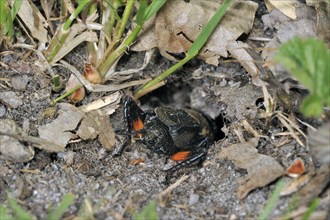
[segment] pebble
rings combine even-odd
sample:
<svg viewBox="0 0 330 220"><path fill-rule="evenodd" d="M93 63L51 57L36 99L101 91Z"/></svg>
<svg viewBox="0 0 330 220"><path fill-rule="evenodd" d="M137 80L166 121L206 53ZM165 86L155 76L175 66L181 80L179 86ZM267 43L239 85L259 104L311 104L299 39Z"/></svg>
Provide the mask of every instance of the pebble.
<svg viewBox="0 0 330 220"><path fill-rule="evenodd" d="M189 200L189 202L188 202L190 206L193 205L198 202L199 198L199 195L195 194L191 194Z"/></svg>
<svg viewBox="0 0 330 220"><path fill-rule="evenodd" d="M6 107L4 105L0 104L0 118L5 117L5 116L7 112Z"/></svg>
<svg viewBox="0 0 330 220"><path fill-rule="evenodd" d="M7 104L12 108L16 108L21 105L23 104L23 102L21 98L17 95L16 94L15 92L11 91L3 91L5 92L0 92L0 101L1 101Z"/></svg>
<svg viewBox="0 0 330 220"><path fill-rule="evenodd" d="M25 90L29 80L29 77L26 75L21 75L23 76L19 76L11 78L11 84L14 89L14 90L18 91L22 91Z"/></svg>

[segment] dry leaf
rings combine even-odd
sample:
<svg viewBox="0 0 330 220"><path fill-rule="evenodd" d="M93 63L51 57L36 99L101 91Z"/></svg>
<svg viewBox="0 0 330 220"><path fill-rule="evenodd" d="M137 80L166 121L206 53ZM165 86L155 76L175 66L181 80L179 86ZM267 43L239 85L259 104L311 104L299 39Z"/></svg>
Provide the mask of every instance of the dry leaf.
<svg viewBox="0 0 330 220"><path fill-rule="evenodd" d="M251 49L246 43L233 41L234 42L228 43L228 44L227 48L231 55L240 62L240 63L249 74L252 78L252 81L254 85L258 86L262 86L262 82L259 77L259 74L263 71L261 65L255 62L261 61L261 57L257 55L258 56L255 56L256 52Z"/></svg>
<svg viewBox="0 0 330 220"><path fill-rule="evenodd" d="M108 116L104 114L100 111L91 111L87 113L86 113L77 132L78 136L85 140L90 139L98 138L101 144L104 148L108 149L112 148L115 144L115 134L110 123L109 118Z"/></svg>
<svg viewBox="0 0 330 220"><path fill-rule="evenodd" d="M305 171L305 166L303 160L300 158L296 158L292 163L288 169L287 168L286 174L290 176L291 177L297 178L298 177L304 173Z"/></svg>
<svg viewBox="0 0 330 220"><path fill-rule="evenodd" d="M268 42L261 54L262 58L268 63L273 63L274 57L276 53L275 49L279 47L279 45L297 36L299 36L303 38L308 37L316 37L315 27L316 25L316 13L313 7L306 6L305 4L297 4L297 9L296 7L298 17L294 21L283 14L277 9L273 10L270 14L263 15L262 20L266 29L276 29L277 33L272 40ZM285 70L281 65L273 65L268 67L274 75L279 80L277 81L282 81L290 77Z"/></svg>
<svg viewBox="0 0 330 220"><path fill-rule="evenodd" d="M76 103L84 99L85 97L85 88L82 86L79 88L70 95L69 98L71 102ZM77 86L81 84L77 77L73 74L71 74L66 86L65 91L66 92L67 92Z"/></svg>
<svg viewBox="0 0 330 220"><path fill-rule="evenodd" d="M139 158L139 159L132 160L128 163L131 165L139 165L139 164L144 162L145 160L143 158Z"/></svg>
<svg viewBox="0 0 330 220"><path fill-rule="evenodd" d="M311 176L309 175L302 175L304 176L300 176L297 178L293 179L284 186L280 193L281 196L286 196L291 195L291 194L296 192L308 182L311 178Z"/></svg>
<svg viewBox="0 0 330 220"><path fill-rule="evenodd" d="M317 14L317 24L316 29L317 35L322 37L323 38L327 41L330 41L330 30L329 26L330 18L330 2L327 0L317 0L319 1L311 0L306 0L306 4L309 6L311 6L315 7Z"/></svg>
<svg viewBox="0 0 330 220"><path fill-rule="evenodd" d="M245 198L249 192L259 187L265 186L284 174L284 169L274 158L258 153L258 151L255 147L257 146L259 138L252 138L247 142L238 144L234 144L225 148L220 152L219 157L222 159L226 159L230 160L234 163L236 167L246 169L248 173L246 176L242 177L238 180L239 186L237 192L238 198L241 199Z"/></svg>
<svg viewBox="0 0 330 220"><path fill-rule="evenodd" d="M51 63L52 65L59 61L60 60L66 55L83 42L87 41L88 42L95 42L98 40L97 35L95 32L90 31L86 31L86 26L84 23L80 22L81 23L74 24L70 27L68 36L66 37L62 47L60 47L60 49L56 54ZM51 52L52 48L49 47L49 48L43 53L48 54ZM64 31L62 30L62 26L63 25L59 26L57 31ZM54 37L58 37L55 33Z"/></svg>
<svg viewBox="0 0 330 220"><path fill-rule="evenodd" d="M121 95L119 91L115 92L110 95L103 97L98 100L94 101L80 107L79 108L81 111L86 112L87 112L103 108L103 107L107 107L109 105L114 106L112 105L120 107L118 105L119 101L120 103ZM114 108L113 110L115 110Z"/></svg>
<svg viewBox="0 0 330 220"><path fill-rule="evenodd" d="M38 127L39 136L44 139L48 140L48 141L64 147L66 146L69 140L76 137L76 135L70 131L75 130L75 129L81 120L84 115L84 113L74 106L66 103L60 103L59 106L60 108L58 112L59 116L52 122L48 124Z"/></svg>
<svg viewBox="0 0 330 220"><path fill-rule="evenodd" d="M89 63L90 64L86 64L84 70L83 77L84 75L85 79L91 83L96 84L100 84L102 80L100 75L96 69L95 69L93 65Z"/></svg>
<svg viewBox="0 0 330 220"><path fill-rule="evenodd" d="M156 16L151 17L145 24L144 22L143 28L139 35L135 44L131 47L129 48L132 49L134 51L143 51L150 50L156 47L157 47L157 36L155 33L155 20ZM134 23L132 23L132 29L137 25Z"/></svg>
<svg viewBox="0 0 330 220"><path fill-rule="evenodd" d="M296 6L297 0L284 1L272 0L265 0L265 3L268 10L270 12L274 9L276 8L277 9L287 16L292 19L296 19L297 17L296 10Z"/></svg>
<svg viewBox="0 0 330 220"><path fill-rule="evenodd" d="M157 46L163 55L170 59L176 59L170 54L176 54L185 53L196 39L201 30L208 22L220 5L218 2L212 1L208 1L192 0L188 2L180 0L172 0L167 3L157 15L155 22L155 33L157 41ZM258 5L251 1L235 1L230 7L222 19L219 25L211 36L206 44L201 50L199 57L214 65L218 65L218 59L220 56L227 57L228 55L226 47L228 42L234 41L243 33L249 33L252 27L255 14ZM156 46L154 40L150 41L149 45L145 39L143 33L140 40L135 47L139 50L146 50ZM149 39L156 39L151 34L154 29L150 27L146 36Z"/></svg>
<svg viewBox="0 0 330 220"><path fill-rule="evenodd" d="M29 31L30 34L35 38L39 40L39 42L43 43L47 43L48 41L48 37L47 32L48 24L46 20L35 5L33 4L31 0L24 0L17 14L21 20L25 25L25 26ZM12 4L15 2L11 0Z"/></svg>
<svg viewBox="0 0 330 220"><path fill-rule="evenodd" d="M308 204L313 200L321 193L322 193L327 186L329 186L330 180L330 165L326 164L328 165L324 165L319 169L318 169L315 176L298 192L298 198L304 198L299 201L299 206Z"/></svg>

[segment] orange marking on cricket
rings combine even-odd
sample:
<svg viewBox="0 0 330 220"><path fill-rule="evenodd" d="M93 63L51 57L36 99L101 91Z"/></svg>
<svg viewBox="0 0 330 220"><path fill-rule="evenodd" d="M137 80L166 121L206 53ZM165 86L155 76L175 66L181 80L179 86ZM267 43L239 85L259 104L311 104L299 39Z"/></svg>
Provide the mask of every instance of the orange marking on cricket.
<svg viewBox="0 0 330 220"><path fill-rule="evenodd" d="M180 151L182 152L178 152L174 154L171 156L171 160L176 161L182 161L187 159L189 154L192 152L188 151Z"/></svg>
<svg viewBox="0 0 330 220"><path fill-rule="evenodd" d="M134 119L132 122L134 130L135 131L137 131L143 129L144 125L141 119L142 118L136 118L138 119L134 121Z"/></svg>
<svg viewBox="0 0 330 220"><path fill-rule="evenodd" d="M140 132L139 134L138 132L137 137L141 139L142 138L142 134Z"/></svg>

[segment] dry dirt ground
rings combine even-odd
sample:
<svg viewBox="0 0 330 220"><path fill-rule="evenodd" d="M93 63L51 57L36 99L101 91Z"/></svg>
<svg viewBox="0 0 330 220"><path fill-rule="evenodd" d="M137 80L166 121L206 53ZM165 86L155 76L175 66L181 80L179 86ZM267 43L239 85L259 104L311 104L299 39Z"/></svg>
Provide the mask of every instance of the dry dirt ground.
<svg viewBox="0 0 330 220"><path fill-rule="evenodd" d="M138 212L151 201L157 201L157 211L160 219L256 219L264 208L274 189L276 181L252 191L243 199L238 199L237 190L240 184L238 180L247 175L247 171L236 166L232 160L224 159L219 156L222 149L232 144L240 142L234 128L240 124L240 116L252 114L259 107L263 97L262 89L253 85L249 76L242 66L236 62L224 62L218 67L207 65L199 60L194 60L170 77L167 84L158 90L141 98L140 103L143 109L151 109L163 105L179 108L188 107L195 108L214 118L220 130L218 140L212 144L203 166L184 169L176 172L167 184L163 170L175 163L169 161L166 165L163 157L156 154L150 156L148 150L138 142L134 143L126 149L122 156L113 159L112 155L115 149L105 150L97 140L71 142L63 153L49 153L37 149L33 160L25 163L14 163L1 159L0 164L1 203L8 207L7 191L19 200L19 204L39 219L45 219L49 210L55 208L66 193L71 192L75 195L75 202L64 216L67 220L75 217L86 199L92 204L95 219L131 219L134 211ZM59 94L51 92L50 79L47 75L35 74L32 63L23 60L26 51L14 50L13 52L1 55L1 62L7 64L9 68L0 67L0 78L10 80L1 82L0 92L11 91L19 101L17 107L11 108L0 102L0 117L14 120L24 131L33 136L38 136L38 127L55 119L46 117L44 113L50 103ZM308 149L301 147L293 137L286 143L277 148L268 138L260 138L256 148L260 154L271 156L285 168L299 155L305 161L308 168L312 164ZM144 77L154 77L174 64L156 53L146 69L134 76L137 79ZM261 133L269 136L284 128L278 121L267 122L256 119L249 122ZM280 198L270 218L282 216L290 212L295 195ZM119 65L123 68L140 66L143 61L143 54L133 53L126 54ZM85 48L78 48L65 59L78 68L83 67ZM124 129L122 104L109 119L115 131ZM264 5L257 13L254 30L263 36L271 37L272 31L264 30L260 17L265 12ZM85 100L77 105L83 105L104 95L99 93L90 93ZM169 193L160 197L161 192L178 180L183 180ZM64 68L56 66L55 71L66 80L70 73ZM240 131L246 141L254 136L249 132ZM130 161L143 158L145 162L131 166ZM200 68L206 74L199 77L195 70ZM262 42L248 41L256 46L262 46ZM125 89L121 94L130 94L132 89ZM120 145L122 139L118 135L116 147ZM319 210L327 210L326 204ZM19 85L12 85L16 80ZM306 127L301 128L306 131Z"/></svg>

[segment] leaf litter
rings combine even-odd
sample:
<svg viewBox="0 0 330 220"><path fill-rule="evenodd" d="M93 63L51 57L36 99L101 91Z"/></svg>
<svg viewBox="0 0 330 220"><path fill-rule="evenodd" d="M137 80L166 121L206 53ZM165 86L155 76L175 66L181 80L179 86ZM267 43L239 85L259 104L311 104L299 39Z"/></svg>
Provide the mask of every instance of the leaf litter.
<svg viewBox="0 0 330 220"><path fill-rule="evenodd" d="M145 29L149 32L141 36L141 40L132 49L136 48L140 51L158 47L162 55L173 60L178 60L170 54L176 54L185 53L190 47L200 32L202 27L206 25L209 20L219 6L219 3L214 1L203 1L195 0L187 2L179 0L173 0L171 4L167 4L154 20L155 24L154 28ZM217 65L219 56L228 57L227 48L227 44L235 40L244 33L250 32L253 22L255 13L257 8L257 4L251 1L238 2L237 0L224 16L219 25L199 54L199 58L203 59L209 64ZM234 16L238 14L244 14L244 18L241 16ZM172 7L173 3L177 7ZM148 40L144 39L145 36Z"/></svg>
<svg viewBox="0 0 330 220"><path fill-rule="evenodd" d="M244 143L234 144L227 147L221 150L219 154L219 158L231 160L238 168L246 169L248 174L246 176L242 177L237 180L239 185L237 191L237 195L239 199L244 199L249 192L259 187L262 187L267 185L283 175L285 172L284 168L273 158L269 156L258 153L258 150L255 148L258 144L258 138L253 138Z"/></svg>
<svg viewBox="0 0 330 220"><path fill-rule="evenodd" d="M209 63L218 64L220 56L236 58L251 76L253 85L236 79L231 69L226 73L208 67L209 75L214 79L222 79L221 83L205 77L206 70L202 68L199 80L204 84L194 87L195 82L189 81L194 89L190 96L192 106L202 110L216 118L223 113L232 125L239 125L239 132L226 126L221 130L226 130L226 139L220 151L220 143L210 149L217 154L222 161L232 161L236 168L246 170L246 174L235 179L236 172L227 170L228 175L223 174L224 170L211 154L202 168L189 177L183 176L171 187L159 194L161 178L157 172L150 174L152 163L159 164L159 159L143 159L143 172L127 162L126 157L118 161L104 156L102 149L98 152L88 146L90 157L79 161L80 153L67 150L62 157L58 153L58 158L63 158L66 168L80 167L75 172L95 166L107 175L105 183L97 179L97 184L89 190L94 199L98 200L98 193L103 191L101 199L120 204L128 197L124 209L115 207L119 212L113 211L110 215L124 217L130 206L140 208L135 198L144 203L146 198L158 196L161 206L166 206L170 213L164 217L173 217L173 213L180 212L180 216L199 217L221 216L242 218L247 217L244 213L232 209L236 201L234 197L215 197L218 193L223 194L236 190L237 198L242 199L247 203L265 189L260 187L269 185L284 174L288 164L295 160L296 156L306 151L298 145L304 145L304 139L295 144L304 133L299 131L301 125L295 125L294 120L290 121L294 115L284 115L281 111L266 112L276 105L277 98L281 96L281 84L275 84L274 75L267 79L270 75L265 66L259 65L263 60L251 53L254 49L236 39L243 33L250 33L257 5L251 1L236 3L246 9L247 17L235 16L233 20L229 19L222 25L225 29L222 34L215 34L216 43L205 47L200 57ZM98 137L102 146L110 150L116 142L112 126L116 127L116 120L109 121L107 115L116 116L116 109L120 107L120 95L115 93L117 97L104 97L88 106L77 107L67 104L59 104L58 116L52 122L38 127L39 133L52 142L58 139L62 149L73 142L85 145L79 138L87 141ZM208 19L200 19L200 24L196 17L210 17L219 1L182 1L177 3L193 9L184 11L178 16L174 10L155 16L156 27L151 27L153 41L143 49L157 47L167 56L177 53L185 52L194 39L194 35ZM324 28L325 10L319 5L315 5L317 18L308 20L308 16L314 13L311 8L304 9L305 5L297 5L297 20L289 19L279 12L280 6L264 17L265 29L277 29L277 33L268 45L268 50L262 51L262 57L266 59L268 67L272 70L274 66L270 64L268 57L272 55L271 49L277 47L279 41L290 37L292 33L304 36L304 26L316 25L319 33ZM326 148L314 148L313 154L323 165L321 170L308 169L306 174L291 180L292 184L281 194L286 196L301 191L301 195L308 198L306 203L319 195L328 183L329 171L324 165L329 163L326 154ZM75 175L68 170L64 172L56 167L62 163L55 162L43 171L53 173L52 179L60 179L61 183L53 182L52 193L58 195L55 187L62 188L74 184L77 179L71 177ZM137 80L130 84L120 85L91 85L79 78L80 72L67 67L77 76L80 82L91 92L113 91L142 83L146 81ZM328 146L328 127L322 128L309 136L307 146L313 149L316 145ZM152 58L147 53L142 67L120 73L124 80L133 76L124 76L139 71L150 71L146 65ZM257 142L265 138L275 150L282 151L281 158L262 148ZM177 25L175 19L168 17L171 13L178 17L186 16L193 26ZM203 202L216 200L219 207L215 211L210 207L203 207ZM124 154L140 158L146 158L144 152L133 150ZM192 195L198 195L198 207L189 201L188 206L184 196L192 199ZM262 112L260 106L256 106L257 100L263 96L266 110ZM78 173L80 183L90 184L88 177ZM43 197L40 191L35 200L51 201L51 198ZM76 183L76 195L87 190ZM34 181L35 188L41 191L45 187ZM164 25L170 27L170 33L162 34ZM260 87L264 90L266 85L272 95L263 94ZM232 180L237 180L237 188L230 188L233 184ZM220 185L225 182L230 182L219 191ZM15 140L21 140L18 135L12 135ZM127 166L131 166L131 170L121 170ZM116 190L108 194L107 188ZM104 167L104 161L112 161ZM238 69L239 74L243 75L243 71ZM310 160L306 155L303 161ZM172 194L175 187L178 193ZM249 209L249 205L243 204L245 208ZM235 6L232 14L241 14L235 12ZM253 207L250 213L257 211ZM232 32L231 27L238 28ZM309 4L315 4L310 1L305 1ZM202 14L195 14L191 12L200 12ZM326 35L326 31L318 34ZM240 144L231 144L236 143L239 138ZM61 64L67 65L62 59ZM292 77L285 74L284 78ZM308 32L311 36L316 33ZM135 46L142 46L140 42ZM215 180L217 187L213 187ZM113 209L114 205L107 205ZM142 38L144 42L150 41ZM251 139L251 134L256 137ZM239 137L233 138L233 134ZM71 175L68 180L67 174ZM226 212L227 206L230 211ZM280 119L284 122L278 123ZM153 185L150 189L145 189Z"/></svg>
<svg viewBox="0 0 330 220"><path fill-rule="evenodd" d="M79 138L86 140L98 138L102 146L107 149L111 149L115 144L115 136L107 114L99 110L91 110L93 107L90 103L88 108L84 106L80 109L70 104L64 103L60 103L59 106L58 117L50 123L40 126L38 130L40 137L58 145L65 147L69 142L71 140ZM99 103L105 101L102 99L93 103L95 108L95 103L98 108L103 107L112 102L116 101L120 98L119 93L115 93L108 97L106 105L100 105ZM117 105L112 107L118 107ZM83 109L84 111L80 110Z"/></svg>

